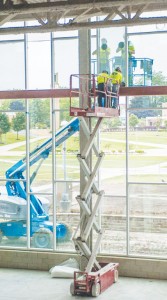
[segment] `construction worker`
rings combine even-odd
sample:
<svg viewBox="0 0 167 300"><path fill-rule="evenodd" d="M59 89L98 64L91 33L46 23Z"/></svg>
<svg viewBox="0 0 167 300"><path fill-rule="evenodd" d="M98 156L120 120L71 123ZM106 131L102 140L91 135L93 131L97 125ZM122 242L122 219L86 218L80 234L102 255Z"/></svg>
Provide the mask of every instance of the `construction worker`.
<svg viewBox="0 0 167 300"><path fill-rule="evenodd" d="M128 62L129 62L128 66L129 70L128 69L129 73L129 84L130 86L133 85L133 60L135 53L135 48L132 42L130 41L128 41ZM121 52L122 62L122 71L125 77L125 43L123 42L119 42L116 52Z"/></svg>
<svg viewBox="0 0 167 300"><path fill-rule="evenodd" d="M100 64L99 68L99 72L102 72L104 70L108 71L109 74L110 72L110 68L109 59L110 53L110 49L107 45L107 40L104 38L102 38L101 41L101 47L92 52L92 55L98 55L99 52L99 60Z"/></svg>
<svg viewBox="0 0 167 300"><path fill-rule="evenodd" d="M103 70L102 73L100 73L97 77L98 94L98 106L100 107L104 106L105 108L106 100L106 94L107 90L106 92L107 84L109 79L109 75L107 70ZM103 102L103 98L104 100L104 105Z"/></svg>
<svg viewBox="0 0 167 300"><path fill-rule="evenodd" d="M112 84L112 89L111 106L113 108L117 108L119 103L118 92L119 92L119 88L122 82L122 72L120 68L118 66L113 73L110 75L110 77ZM113 95L114 93L114 97Z"/></svg>
<svg viewBox="0 0 167 300"><path fill-rule="evenodd" d="M121 55L124 60L125 58L125 43L123 42L119 42L116 52L116 53L121 52ZM135 48L131 41L128 41L128 54L129 58L133 57L135 53Z"/></svg>
<svg viewBox="0 0 167 300"><path fill-rule="evenodd" d="M119 42L116 52L116 53L121 52L121 55L124 60L125 58L125 43L123 42ZM128 41L128 54L129 58L133 57L135 53L135 48L131 41Z"/></svg>

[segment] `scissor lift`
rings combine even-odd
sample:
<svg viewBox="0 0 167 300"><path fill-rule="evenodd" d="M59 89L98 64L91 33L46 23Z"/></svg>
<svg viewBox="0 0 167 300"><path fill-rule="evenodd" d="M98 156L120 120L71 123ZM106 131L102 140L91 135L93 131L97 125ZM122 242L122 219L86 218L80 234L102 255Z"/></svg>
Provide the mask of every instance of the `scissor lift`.
<svg viewBox="0 0 167 300"><path fill-rule="evenodd" d="M112 117L119 116L119 109L114 109L107 107L96 107L96 100L97 94L95 76L83 75L71 75L75 78L79 79L79 91L72 89L72 76L71 79L71 95L72 97L74 92L79 99L80 106L73 107L71 104L70 113L73 116L79 116L80 124L80 128L85 136L85 145L81 152L77 157L84 175L85 183L81 194L76 197L79 204L81 211L80 221L73 236L73 240L77 253L86 258L88 262L84 272L75 272L74 277L74 282L72 282L70 289L72 295L83 294L88 295L97 296L114 282L118 276L118 270L117 272L118 263L101 264L96 258L100 245L103 233L103 231L96 220L100 204L103 198L104 192L103 190L99 190L96 177L104 156L104 152L99 152L96 142L97 133L104 117ZM85 117L97 117L97 121L92 131ZM92 237L96 237L96 241L93 244L93 248L89 246L89 242ZM97 159L95 163L89 163L92 162L92 153L93 151ZM107 90L105 90L106 96L108 96Z"/></svg>

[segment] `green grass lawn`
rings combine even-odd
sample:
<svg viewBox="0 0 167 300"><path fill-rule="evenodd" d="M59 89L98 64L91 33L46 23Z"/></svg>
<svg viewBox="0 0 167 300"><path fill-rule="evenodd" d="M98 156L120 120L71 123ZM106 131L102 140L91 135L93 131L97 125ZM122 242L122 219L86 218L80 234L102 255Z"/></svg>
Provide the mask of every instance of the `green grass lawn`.
<svg viewBox="0 0 167 300"><path fill-rule="evenodd" d="M129 132L128 137L129 143L130 141L137 142L150 143L157 144L155 143L163 144L167 144L167 131L132 131L134 132ZM109 132L105 133L101 133L101 138L108 138L112 139L121 140L125 141L126 135L126 133L124 132Z"/></svg>
<svg viewBox="0 0 167 300"><path fill-rule="evenodd" d="M110 133L101 133L101 137L103 138L120 140L121 142L117 143L111 141L107 141L101 140L101 144L100 146L101 150L105 152L105 156L101 166L103 168L111 169L116 168L125 168L126 165L125 144L122 140L125 141L125 132L112 132ZM66 155L67 179L72 180L78 180L79 176L79 164L76 155L79 151L79 136L71 136L66 142L66 147L67 151ZM156 156L147 156L143 153L129 153L129 168L135 168L149 166L166 162L167 158L164 156L158 155L158 148ZM166 145L167 137L167 132L161 132L158 133L154 132L132 132L128 135L131 141L136 141L136 134L138 139L138 141L146 143L146 142L155 144L157 141L157 143ZM51 180L52 164L52 153L47 159L46 159L41 167L38 172L37 179L38 180L46 181ZM0 156L0 174L1 178L5 178L5 174L6 170L23 158L20 156L6 156ZM63 179L64 173L64 158L62 152L62 145L55 149L57 150L56 159L56 174L57 178ZM35 148L43 143L47 139L42 139L36 142L31 143L31 151ZM6 136L10 137L10 142L17 142L15 133L8 133ZM135 147L135 145L129 149L141 150L141 149L145 150L147 147L145 146ZM13 152L15 150L20 151L25 151L25 146L19 147L18 148L16 143L16 148L12 149ZM96 157L93 156L93 166L96 161ZM19 142L24 140L24 136L20 137ZM154 147L149 146L150 149L154 149ZM72 150L75 154L70 154ZM33 166L31 169L33 170Z"/></svg>
<svg viewBox="0 0 167 300"><path fill-rule="evenodd" d="M162 182L162 179L166 181L167 183L167 176L153 175L145 175L141 174L143 175L130 175L128 178L128 182L136 182L137 185L139 183L137 182L148 183L157 183ZM115 177L111 177L106 179L106 178L101 180L101 184L105 185L106 187L110 187L111 184L118 185L116 184L120 184L124 185L124 189L126 184L126 180L125 176L117 176ZM122 189L122 186L121 187Z"/></svg>
<svg viewBox="0 0 167 300"><path fill-rule="evenodd" d="M128 138L129 142L129 148L130 150L137 149L148 149L155 148L154 144L167 144L167 132L165 131L160 132L154 131L149 132L145 131L146 132L129 132ZM102 132L100 136L101 138L100 146L102 150L111 151L125 151L126 143L125 132ZM2 142L3 140L3 144L0 144L0 146L7 144L16 143L25 140L25 136L19 135L19 140L16 139L16 133L10 132L5 135L3 135ZM67 151L71 152L72 151L78 151L79 147L79 137L77 136L72 136L66 141L66 145ZM30 147L31 151L35 148L43 143L43 142L47 140L42 138L36 142L31 143ZM25 150L25 146L17 147L12 150L20 151L24 151ZM143 143L147 143L151 144L152 143L154 145L137 145L137 142ZM62 147L62 145L60 145L60 151ZM130 144L132 142L135 144Z"/></svg>
<svg viewBox="0 0 167 300"><path fill-rule="evenodd" d="M166 157L160 156L153 156L147 157L143 155L138 154L134 154L129 157L129 167L132 168L144 167L162 163L167 162ZM105 155L101 167L103 168L110 169L125 168L126 164L125 155L119 154L111 154L109 155ZM66 169L67 179L72 180L79 180L79 164L76 155L69 155L69 153L66 157L66 163L67 171ZM38 172L37 180L51 181L52 165L52 156L50 155L43 163ZM21 157L11 156L9 157L0 157L0 174L1 178L5 178L5 171L17 162L22 159ZM64 179L64 163L63 156L59 153L56 157L56 175L58 179ZM37 166L37 162L32 168L31 166L31 172L33 172ZM96 159L95 156L93 160L93 166L97 160Z"/></svg>
<svg viewBox="0 0 167 300"><path fill-rule="evenodd" d="M17 140L17 133L11 132L6 133L8 134L2 134L2 143L1 141L0 146L2 146L14 143L20 142L25 140L25 136L24 136L20 134L19 135Z"/></svg>
<svg viewBox="0 0 167 300"><path fill-rule="evenodd" d="M135 168L149 166L162 163L167 162L167 158L166 157L158 156L147 156L147 157L141 154L134 154L129 156L129 167L131 168ZM126 158L125 155L118 154L115 154L111 155L105 155L105 157L102 163L102 167L109 168L121 168L125 167L126 162Z"/></svg>

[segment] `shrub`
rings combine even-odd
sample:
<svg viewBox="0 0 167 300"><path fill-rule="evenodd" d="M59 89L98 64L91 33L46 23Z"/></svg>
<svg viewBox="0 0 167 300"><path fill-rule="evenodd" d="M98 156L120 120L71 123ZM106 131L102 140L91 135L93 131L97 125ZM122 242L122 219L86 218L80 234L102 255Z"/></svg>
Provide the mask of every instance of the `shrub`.
<svg viewBox="0 0 167 300"><path fill-rule="evenodd" d="M135 150L135 153L142 154L144 153L144 150Z"/></svg>

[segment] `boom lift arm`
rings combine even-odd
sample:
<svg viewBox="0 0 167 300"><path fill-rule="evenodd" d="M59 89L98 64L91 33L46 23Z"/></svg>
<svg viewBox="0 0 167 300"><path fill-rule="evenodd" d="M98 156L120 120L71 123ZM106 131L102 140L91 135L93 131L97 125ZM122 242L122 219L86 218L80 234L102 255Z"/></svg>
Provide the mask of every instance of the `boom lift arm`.
<svg viewBox="0 0 167 300"><path fill-rule="evenodd" d="M6 179L8 179L6 186L7 192L9 196L17 196L26 199L27 194L26 191L26 185L25 178L23 173L26 169L26 158L19 161L6 171ZM36 169L31 176L30 181L30 185L36 177L38 171L44 160L48 158L49 155L52 150L52 138L50 138L31 152L29 156L30 160L30 167L34 165L35 163L40 162ZM58 131L55 136L56 138L55 147L57 147L79 130L79 120L76 118L70 122ZM41 217L46 215L46 214L38 198L34 195L30 195L31 204L33 207L32 213L33 217ZM20 179L20 181L9 181L9 179Z"/></svg>
<svg viewBox="0 0 167 300"><path fill-rule="evenodd" d="M26 185L26 178L23 173L25 172L27 167L26 162L26 158L23 158L6 171L6 188L8 196L0 201L0 216L6 219L10 219L10 221L0 223L0 242L3 236L12 237L17 237L26 236L26 220L27 216L25 207L26 207L27 194ZM41 202L39 198L31 192L30 197L30 206L31 204L30 213L30 231L32 237L37 232L44 234L53 232L53 224L49 220L49 216ZM30 185L36 177L38 171L44 160L48 158L49 155L52 151L52 138L50 138L35 149L29 154L29 162L30 167L38 162L38 166L32 174L30 178ZM55 135L55 147L57 147L74 134L79 130L79 118L75 118L66 125L58 131ZM66 241L67 229L64 224L56 224L56 229L57 237L61 242L61 239ZM35 246L40 247L48 247L50 243L50 238L48 244L47 242L48 238L46 238L46 243L38 240L35 244ZM12 211L14 205L17 206L16 212L14 214ZM7 215L5 211L4 212L6 206L6 211L11 212Z"/></svg>

